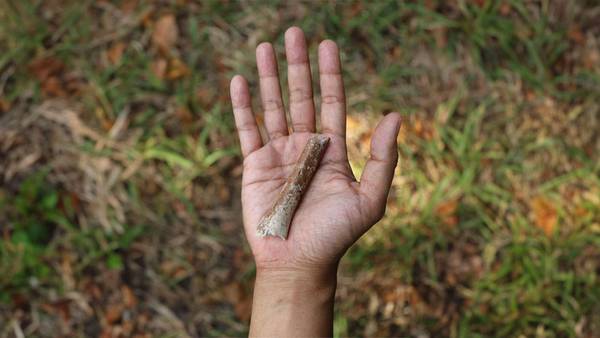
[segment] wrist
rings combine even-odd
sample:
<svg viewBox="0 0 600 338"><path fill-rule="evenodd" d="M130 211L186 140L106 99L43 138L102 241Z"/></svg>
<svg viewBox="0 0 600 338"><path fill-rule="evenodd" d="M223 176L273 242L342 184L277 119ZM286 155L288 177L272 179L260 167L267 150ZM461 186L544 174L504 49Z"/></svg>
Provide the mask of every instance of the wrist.
<svg viewBox="0 0 600 338"><path fill-rule="evenodd" d="M290 297L298 296L301 297L307 294L318 294L327 297L334 295L337 281L337 264L332 265L292 267L273 267L257 266L256 283L254 288L269 289L273 292L281 293Z"/></svg>
<svg viewBox="0 0 600 338"><path fill-rule="evenodd" d="M306 268L258 267L254 289L254 294L250 336L292 336L296 335L309 336L332 336L333 306L336 286L337 264L332 267Z"/></svg>

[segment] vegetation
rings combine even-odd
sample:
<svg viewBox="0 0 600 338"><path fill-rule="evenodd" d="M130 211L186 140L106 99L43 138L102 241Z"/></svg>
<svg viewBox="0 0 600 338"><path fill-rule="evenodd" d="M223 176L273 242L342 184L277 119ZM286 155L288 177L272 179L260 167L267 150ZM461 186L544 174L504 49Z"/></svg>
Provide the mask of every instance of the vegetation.
<svg viewBox="0 0 600 338"><path fill-rule="evenodd" d="M245 75L256 89L254 49L260 41L273 41L283 61L283 32L292 24L305 29L313 59L318 41L330 37L340 45L349 105L348 136L352 169L358 177L366 160L371 129L382 113L399 109L405 117L399 147L401 161L393 185L386 215L343 259L336 299L335 335L340 336L486 337L597 337L600 333L600 69L600 7L593 1L492 0L335 2L245 1L123 1L7 0L0 3L0 183L0 337L100 336L105 337L238 336L247 334L254 267L242 233L239 199L241 161L228 100L228 81L236 73Z"/></svg>

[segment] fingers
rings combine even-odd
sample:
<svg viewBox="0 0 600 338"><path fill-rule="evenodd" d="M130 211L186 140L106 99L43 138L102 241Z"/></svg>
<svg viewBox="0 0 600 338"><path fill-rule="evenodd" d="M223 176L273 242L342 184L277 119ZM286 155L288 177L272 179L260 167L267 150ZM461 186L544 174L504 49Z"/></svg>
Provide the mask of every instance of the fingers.
<svg viewBox="0 0 600 338"><path fill-rule="evenodd" d="M288 84L290 95L290 114L292 123L292 127L295 132L314 132L315 128L315 111L313 98L311 74L306 42L304 34L300 28L296 27L290 27L285 34L285 47L288 66Z"/></svg>
<svg viewBox="0 0 600 338"><path fill-rule="evenodd" d="M288 130L283 102L282 99L278 73L278 69L275 54L271 43L261 43L256 50L256 60L260 81L260 86L261 98L264 111L265 121L265 126L271 140L288 134Z"/></svg>
<svg viewBox="0 0 600 338"><path fill-rule="evenodd" d="M232 78L230 86L230 93L234 114L235 122L239 137L243 156L245 157L262 146L262 141L251 106L251 101L247 81L241 76L237 75Z"/></svg>
<svg viewBox="0 0 600 338"><path fill-rule="evenodd" d="M360 182L360 189L361 195L365 197L362 202L371 215L373 222L378 221L383 215L389 190L393 177L398 158L397 149L397 136L400 128L401 120L399 113L390 113L383 118L378 125L372 137L371 144L371 155L364 169Z"/></svg>
<svg viewBox="0 0 600 338"><path fill-rule="evenodd" d="M320 43L318 54L321 96L321 124L323 133L329 133L345 137L346 121L345 94L341 71L339 52L337 45L332 40L326 40Z"/></svg>

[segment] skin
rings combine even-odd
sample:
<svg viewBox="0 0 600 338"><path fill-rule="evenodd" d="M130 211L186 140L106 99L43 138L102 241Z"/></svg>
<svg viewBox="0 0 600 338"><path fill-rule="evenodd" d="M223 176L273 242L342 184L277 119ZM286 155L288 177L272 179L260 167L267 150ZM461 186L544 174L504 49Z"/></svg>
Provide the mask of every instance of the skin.
<svg viewBox="0 0 600 338"><path fill-rule="evenodd" d="M237 74L231 81L231 99L244 160L242 187L242 197L244 228L256 262L257 274L254 292L250 336L332 336L333 308L338 262L352 244L384 215L387 198L398 156L396 141L401 121L399 113L388 113L379 123L372 136L370 155L359 182L353 175L347 158L346 141L346 106L338 46L331 40L322 41L318 49L318 62L321 99L321 133L330 137L330 143L320 165L293 218L287 240L271 237L259 237L255 231L259 221L272 205L310 136L317 132L315 126L316 116L309 61L304 33L298 27L290 27L285 34L285 47L288 71L289 105L288 109L291 125L288 124L281 94L277 63L272 45L263 42L256 48L256 56L265 126L269 139L263 143L252 108L247 80Z"/></svg>

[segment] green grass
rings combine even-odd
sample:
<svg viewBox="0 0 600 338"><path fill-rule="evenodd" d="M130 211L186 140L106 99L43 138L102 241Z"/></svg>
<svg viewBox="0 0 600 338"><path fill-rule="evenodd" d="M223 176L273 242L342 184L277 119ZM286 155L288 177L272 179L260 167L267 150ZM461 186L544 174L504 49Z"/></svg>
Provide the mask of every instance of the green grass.
<svg viewBox="0 0 600 338"><path fill-rule="evenodd" d="M255 90L254 46L261 41L273 41L282 61L283 33L292 23L305 29L313 61L318 41L331 37L341 48L350 117L349 146L353 171L358 175L368 154L365 145L381 112L400 109L405 118L399 149L402 160L391 193L386 217L348 252L342 263L334 324L336 336L551 337L593 337L599 334L600 174L598 148L600 69L593 61L600 42L594 34L596 6L592 0L565 4L542 1L413 1L265 3L140 1L133 11L126 13L122 1L60 1L55 6L43 1L7 1L0 8L0 108L0 169L0 232L0 324L0 337L16 334L16 325L27 335L45 337L55 333L95 337L104 332L148 333L154 336L179 336L183 329L193 336L235 336L247 334L248 303L254 269L241 229L239 191L241 161L228 100L228 78L243 73ZM175 14L179 33L175 49L167 57L151 45L153 25L165 13ZM161 57L183 63L191 72L171 80L152 71ZM534 200L544 200L556 220L548 235L540 228ZM35 65L42 60L60 65L51 75L65 94L55 95ZM66 106L77 113L64 125L35 110ZM113 64L106 54L118 43L125 43L123 55ZM68 321L54 313L61 302L68 304ZM39 153L33 164L23 165L25 155ZM95 134L82 134L76 123L89 127ZM131 288L135 299L128 302L124 288Z"/></svg>
<svg viewBox="0 0 600 338"><path fill-rule="evenodd" d="M436 139L402 146L402 175L412 177L412 187L402 187L396 201L398 205L410 204L410 208L396 217L388 217L371 236L353 249L347 259L351 271L359 271L368 266L377 270L395 270L398 285L414 285L440 309L457 303L461 314L450 327L439 332L459 337L533 335L543 331L544 336L577 336L576 328L582 319L582 313L597 314L600 297L600 290L597 272L593 266L583 267L581 258L599 246L597 223L600 209L597 204L583 203L586 217L577 218L562 209L558 229L548 239L532 223L526 207L515 199L508 173L528 174L528 179L535 179L538 166L527 167L527 159L547 151L565 147L560 139L547 140L540 145L531 144L529 139L517 140L521 147L501 147L510 142L509 135L496 135L494 142L481 134L494 133L495 125L486 123L487 104L467 108L468 114L461 118L452 101L438 111L450 111L446 123L435 125ZM588 186L599 187L598 162L588 160L577 172L560 175L536 188L563 208L571 202L561 199L560 189L587 180ZM459 221L449 225L435 207L453 198L459 201L454 214ZM444 175L438 179L426 176L428 169L422 165L425 158ZM420 200L414 205L407 203L422 191L430 191L426 199ZM389 331L376 331L384 335L410 334L392 327ZM570 161L577 161L577 156L564 149L564 153ZM435 322L440 320L451 314L434 314ZM415 316L410 320L426 321L427 313L422 318ZM459 265L448 257L460 258Z"/></svg>

